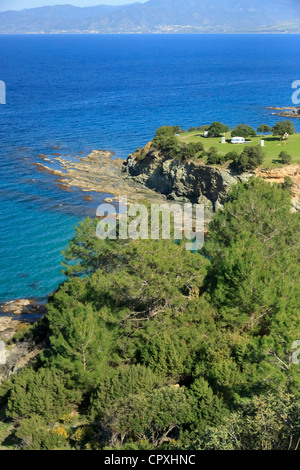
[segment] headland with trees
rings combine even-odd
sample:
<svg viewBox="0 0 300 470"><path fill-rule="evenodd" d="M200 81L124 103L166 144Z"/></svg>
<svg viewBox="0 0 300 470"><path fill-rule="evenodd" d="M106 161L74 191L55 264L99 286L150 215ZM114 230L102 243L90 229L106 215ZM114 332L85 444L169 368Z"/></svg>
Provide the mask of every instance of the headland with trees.
<svg viewBox="0 0 300 470"><path fill-rule="evenodd" d="M229 166L237 172L251 171L263 165L270 168L293 163L300 163L300 134L296 133L294 125L291 121L280 121L272 127L266 124L261 124L256 130L246 124L240 124L231 129L225 124L219 122L197 127L192 127L187 131L183 130L178 126L163 126L158 129L152 142L152 148L172 158L182 161L192 160L202 162L211 165L218 165ZM240 137L246 140L242 143L234 146L231 142L232 137Z"/></svg>

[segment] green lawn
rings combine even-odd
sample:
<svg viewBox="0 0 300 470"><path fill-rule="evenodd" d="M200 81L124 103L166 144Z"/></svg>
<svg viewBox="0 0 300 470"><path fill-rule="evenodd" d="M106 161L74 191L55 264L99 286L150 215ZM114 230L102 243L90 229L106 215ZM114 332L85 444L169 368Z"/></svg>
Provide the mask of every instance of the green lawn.
<svg viewBox="0 0 300 470"><path fill-rule="evenodd" d="M275 161L278 159L279 153L283 150L289 153L292 157L292 163L300 163L300 135L299 133L289 136L288 140L284 141L280 141L280 138L269 135L264 137L265 143L264 149L266 156L262 166L265 168L269 167L274 168L282 165ZM179 138L180 142L202 142L206 151L212 146L216 147L221 154L226 154L233 150L241 153L246 146L253 145L259 145L262 138L261 136L251 138L251 142L246 144L231 144L231 133L226 133L226 144L221 143L222 137L214 138L206 138L198 131L196 132L190 132L181 134Z"/></svg>

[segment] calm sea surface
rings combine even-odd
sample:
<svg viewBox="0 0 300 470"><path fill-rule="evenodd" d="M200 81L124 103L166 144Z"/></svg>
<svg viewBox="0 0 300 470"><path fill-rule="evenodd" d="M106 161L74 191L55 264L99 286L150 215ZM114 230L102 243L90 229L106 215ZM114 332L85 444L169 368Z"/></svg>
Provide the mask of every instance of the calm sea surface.
<svg viewBox="0 0 300 470"><path fill-rule="evenodd" d="M244 122L256 127L261 123L274 124L278 119L265 107L274 105L291 106L291 83L300 78L300 36L204 36L194 35L170 36L166 35L138 36L0 36L0 80L5 81L7 88L7 105L0 105L0 165L1 169L0 190L0 302L23 297L43 298L63 280L60 264L61 252L74 232L74 225L86 215L93 216L102 196L89 202L79 190L63 191L53 175L39 171L33 163L40 161L39 153L51 157L55 153L72 156L95 149L109 149L124 158L137 147L149 141L158 126L166 124L180 124L184 129L219 120L230 126ZM300 132L300 120L294 123Z"/></svg>

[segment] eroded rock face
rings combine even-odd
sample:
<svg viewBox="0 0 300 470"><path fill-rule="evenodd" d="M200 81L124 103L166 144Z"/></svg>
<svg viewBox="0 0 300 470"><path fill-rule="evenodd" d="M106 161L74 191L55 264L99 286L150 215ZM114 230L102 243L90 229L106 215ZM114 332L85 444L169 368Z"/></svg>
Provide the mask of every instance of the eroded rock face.
<svg viewBox="0 0 300 470"><path fill-rule="evenodd" d="M204 204L206 211L206 218L210 218L216 210L221 209L227 198L231 187L239 181L246 182L253 176L257 176L271 183L276 183L280 184L284 183L286 177L290 177L293 184L292 191L291 189L293 210L300 211L300 165L289 165L284 167L264 170L260 169L253 172L249 172L238 175L234 174L228 169L212 166L205 165L201 162L195 162L191 161L183 162L160 155L159 152L149 150L150 147L148 143L144 149L139 149L133 154L128 157L127 164L125 171L135 181L166 196L169 199L181 202L191 202L194 204Z"/></svg>
<svg viewBox="0 0 300 470"><path fill-rule="evenodd" d="M206 211L211 214L221 207L225 201L232 185L237 183L242 177L234 175L228 170L193 162L181 162L161 156L156 152L150 150L143 159L138 159L135 154L129 158L130 163L127 167L127 172L136 182L140 183L165 195L170 199L177 201L204 204ZM248 180L253 174L242 175Z"/></svg>
<svg viewBox="0 0 300 470"><path fill-rule="evenodd" d="M0 317L0 340L5 341L11 340L21 324L20 320L15 319L15 320L11 317Z"/></svg>
<svg viewBox="0 0 300 470"><path fill-rule="evenodd" d="M286 177L288 177L292 180L293 186L291 189L292 199L292 205L295 211L300 211L300 165L289 165L284 167L265 170L256 170L255 174L263 179L268 182L281 184L284 183Z"/></svg>
<svg viewBox="0 0 300 470"><path fill-rule="evenodd" d="M47 310L45 305L37 303L32 300L21 299L11 302L9 302L1 306L0 313L0 384L7 378L28 364L40 354L41 348L35 346L30 340L26 341L18 342L13 341L15 334L41 318L45 314Z"/></svg>

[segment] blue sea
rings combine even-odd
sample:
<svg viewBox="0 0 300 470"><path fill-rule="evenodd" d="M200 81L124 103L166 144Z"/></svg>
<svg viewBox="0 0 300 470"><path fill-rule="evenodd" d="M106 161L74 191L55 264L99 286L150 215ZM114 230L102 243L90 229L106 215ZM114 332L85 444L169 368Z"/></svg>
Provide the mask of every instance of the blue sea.
<svg viewBox="0 0 300 470"><path fill-rule="evenodd" d="M0 105L0 164L1 168L0 195L0 302L18 298L30 297L44 299L64 278L61 272L62 251L75 232L74 227L85 216L94 216L102 197L93 195L92 201L87 201L80 190L63 190L53 175L38 170L34 163L42 162L39 153L51 157L56 153L73 156L96 149L107 149L124 158L137 147L148 143L158 126L179 124L183 129L220 120L230 126L245 122L255 127L262 123L274 124L278 119L266 106L291 106L292 82L300 78L300 35L232 35L64 35L43 35L9 36L1 35L0 40L0 79L7 84L7 105ZM296 128L300 132L300 121L295 121Z"/></svg>

